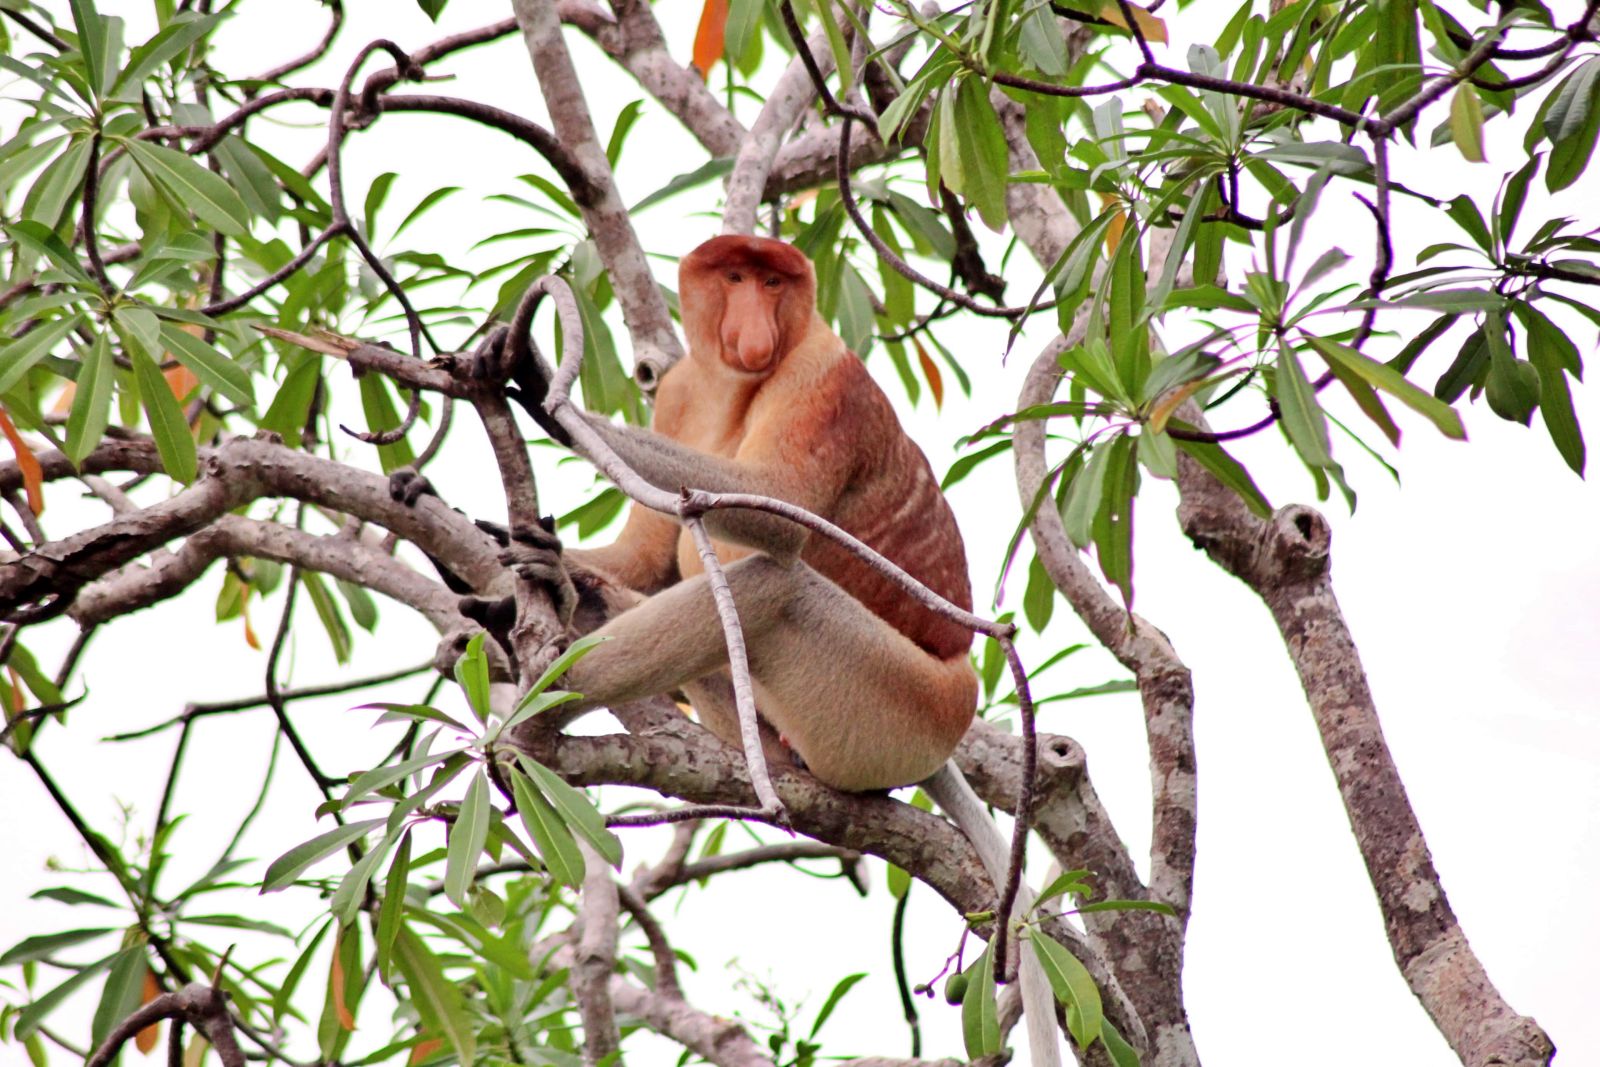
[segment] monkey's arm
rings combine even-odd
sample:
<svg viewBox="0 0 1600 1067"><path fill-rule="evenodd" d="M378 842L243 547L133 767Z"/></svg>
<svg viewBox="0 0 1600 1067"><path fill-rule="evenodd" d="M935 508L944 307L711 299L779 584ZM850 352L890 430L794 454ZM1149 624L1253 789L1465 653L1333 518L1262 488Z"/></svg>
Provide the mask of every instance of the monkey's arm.
<svg viewBox="0 0 1600 1067"><path fill-rule="evenodd" d="M612 544L590 548L570 548L563 553L569 564L597 574L636 592L653 594L678 581L676 554L679 528L672 519L635 503L631 505L624 527Z"/></svg>
<svg viewBox="0 0 1600 1067"><path fill-rule="evenodd" d="M831 513L852 472L845 464L822 462L828 451L797 446L784 458L757 438L749 439L737 458L709 455L654 432L618 425L586 414L589 423L618 455L653 486L675 493L684 487L722 493L748 493L774 497L823 515ZM742 544L786 560L799 554L805 543L808 531L788 520L767 513L727 508L706 516L707 530L718 540Z"/></svg>

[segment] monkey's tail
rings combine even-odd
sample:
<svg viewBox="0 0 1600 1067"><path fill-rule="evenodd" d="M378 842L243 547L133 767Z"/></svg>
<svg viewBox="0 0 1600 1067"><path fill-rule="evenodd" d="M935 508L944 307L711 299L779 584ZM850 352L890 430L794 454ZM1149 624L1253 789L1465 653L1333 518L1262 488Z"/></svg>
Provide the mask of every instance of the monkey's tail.
<svg viewBox="0 0 1600 1067"><path fill-rule="evenodd" d="M1009 863L1009 844L952 759L920 785L970 840L996 890L1005 884ZM1060 1045L1056 1023L1055 998L1047 978L1035 954L1018 944L1014 948L1018 962L1024 1018L1027 1029L1031 1063L1036 1067L1061 1067ZM1036 896L1024 882L1019 888L1011 917L997 917L997 921L1008 922L1027 914Z"/></svg>

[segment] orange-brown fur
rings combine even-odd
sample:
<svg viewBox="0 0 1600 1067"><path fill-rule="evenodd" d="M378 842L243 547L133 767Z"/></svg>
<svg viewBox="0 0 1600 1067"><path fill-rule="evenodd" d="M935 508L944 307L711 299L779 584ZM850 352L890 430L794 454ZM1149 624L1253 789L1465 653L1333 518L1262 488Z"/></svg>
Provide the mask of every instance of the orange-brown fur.
<svg viewBox="0 0 1600 1067"><path fill-rule="evenodd" d="M596 424L630 463L656 485L764 493L800 505L840 525L961 608L971 608L962 538L925 456L905 434L888 401L857 359L814 312L815 286L809 261L793 246L760 238L718 237L686 256L680 268L680 296L690 355L664 376L658 392L653 434ZM717 511L706 518L744 621L759 709L821 778L843 788L879 788L921 778L943 762L971 720L977 685L968 658L972 633L925 608L841 546L777 519L749 512ZM592 698L636 694L640 684L621 678L627 656L655 661L641 671L657 684L676 675L709 726L728 741L738 742L721 643L692 538L673 521L635 505L617 542L601 549L569 553L574 562L653 599L609 622L600 632L629 642L630 649L602 647L575 668L573 686ZM675 637L645 637L643 611Z"/></svg>

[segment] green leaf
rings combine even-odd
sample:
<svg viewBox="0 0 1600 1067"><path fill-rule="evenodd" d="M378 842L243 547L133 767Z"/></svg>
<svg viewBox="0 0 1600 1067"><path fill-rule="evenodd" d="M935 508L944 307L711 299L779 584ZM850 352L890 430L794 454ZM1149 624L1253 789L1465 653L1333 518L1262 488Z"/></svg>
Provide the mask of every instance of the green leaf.
<svg viewBox="0 0 1600 1067"><path fill-rule="evenodd" d="M68 0L79 40L80 52L90 88L97 95L105 85L107 74L105 53L107 40L105 20L97 11L94 0Z"/></svg>
<svg viewBox="0 0 1600 1067"><path fill-rule="evenodd" d="M32 1035L46 1018L81 986L85 984L107 968L119 957L120 953L115 953L86 966L49 992L33 1001L18 1016L13 1029L13 1036L18 1039L25 1039Z"/></svg>
<svg viewBox="0 0 1600 1067"><path fill-rule="evenodd" d="M1356 350L1321 337L1307 335L1307 339L1331 365L1345 368L1373 386L1386 392L1431 421L1447 437L1463 441L1466 436L1459 414L1451 407L1412 383L1391 366L1371 359Z"/></svg>
<svg viewBox="0 0 1600 1067"><path fill-rule="evenodd" d="M1509 245L1525 199L1527 187L1542 161L1542 154L1534 153L1528 160L1526 164L1513 175L1507 184L1499 215L1498 224L1500 238L1503 243Z"/></svg>
<svg viewBox="0 0 1600 1067"><path fill-rule="evenodd" d="M1064 528L1076 547L1085 548L1091 543L1094 519L1101 509L1101 501L1105 491L1107 467L1111 450L1109 442L1094 448L1085 467L1071 480L1061 512Z"/></svg>
<svg viewBox="0 0 1600 1067"><path fill-rule="evenodd" d="M1503 314L1492 313L1485 318L1484 333L1488 346L1490 361L1488 378L1485 384L1485 396L1491 409L1502 418L1528 425L1539 402L1540 376L1530 363L1514 358L1506 334L1507 325Z"/></svg>
<svg viewBox="0 0 1600 1067"><path fill-rule="evenodd" d="M466 750L461 748L446 751L426 753L395 764L382 766L366 771L354 779L338 802L339 810L347 810L358 800L371 793L384 788L418 771L443 761Z"/></svg>
<svg viewBox="0 0 1600 1067"><path fill-rule="evenodd" d="M604 817L586 794L570 785L549 769L526 755L520 755L521 766L545 798L549 800L569 827L585 839L596 852L614 868L620 870L623 857L623 850L620 840L606 828Z"/></svg>
<svg viewBox="0 0 1600 1067"><path fill-rule="evenodd" d="M1460 195L1451 200L1446 208L1446 214L1465 230L1476 244L1486 252L1491 251L1493 244L1488 225L1477 205L1471 198L1465 195Z"/></svg>
<svg viewBox="0 0 1600 1067"><path fill-rule="evenodd" d="M226 235L241 236L248 230L249 212L239 194L223 179L180 152L134 139L124 139L123 143L138 166L151 181L168 192L181 208L193 211L200 219Z"/></svg>
<svg viewBox="0 0 1600 1067"><path fill-rule="evenodd" d="M376 603L365 587L342 579L337 579L335 585L349 608L352 620L365 631L374 633L378 620L378 613Z"/></svg>
<svg viewBox="0 0 1600 1067"><path fill-rule="evenodd" d="M1086 1047L1102 1035L1103 1009L1100 993L1086 968L1070 951L1041 930L1030 930L1028 940L1059 1001L1066 1005L1068 1028L1080 1047Z"/></svg>
<svg viewBox="0 0 1600 1067"><path fill-rule="evenodd" d="M288 442L298 442L321 376L321 357L309 354L301 361L289 363L292 368L285 377L268 409L259 419L260 428L271 430L279 434Z"/></svg>
<svg viewBox="0 0 1600 1067"><path fill-rule="evenodd" d="M193 481L197 474L197 456L195 442L185 415L156 362L136 347L126 353L133 366L135 380L143 407L165 471L172 479L186 484Z"/></svg>
<svg viewBox="0 0 1600 1067"><path fill-rule="evenodd" d="M393 955L394 960L405 977L410 999L421 1017L426 1031L442 1034L449 1042L463 1064L473 1064L476 1050L476 1032L461 986L447 979L438 960L416 934L403 925L397 930Z"/></svg>
<svg viewBox="0 0 1600 1067"><path fill-rule="evenodd" d="M352 650L352 639L343 615L320 574L313 571L301 571L300 579L308 594L319 619L328 637L331 649L338 663L342 665L348 663Z"/></svg>
<svg viewBox="0 0 1600 1067"><path fill-rule="evenodd" d="M1122 1037L1109 1020L1105 1020L1102 1025L1101 1040L1115 1067L1141 1067L1140 1059L1136 1050Z"/></svg>
<svg viewBox="0 0 1600 1067"><path fill-rule="evenodd" d="M817 1017L808 1035L808 1040L815 1038L840 1001L859 982L868 976L865 971L844 976L833 988L819 1010Z"/></svg>
<svg viewBox="0 0 1600 1067"><path fill-rule="evenodd" d="M962 1004L962 1024L965 1049L968 1057L974 1059L999 1052L1001 1046L993 968L992 949L990 945L967 970L968 982Z"/></svg>
<svg viewBox="0 0 1600 1067"><path fill-rule="evenodd" d="M853 86L853 65L850 47L845 38L844 33L834 10L834 5L837 0L817 0L816 6L823 29L833 55L836 71L840 80L840 96L849 94Z"/></svg>
<svg viewBox="0 0 1600 1067"><path fill-rule="evenodd" d="M116 98L137 100L143 82L165 64L186 50L220 22L223 15L202 15L186 12L178 15L147 42L133 50L126 65L117 76L111 87L111 95Z"/></svg>
<svg viewBox="0 0 1600 1067"><path fill-rule="evenodd" d="M253 407L255 402L252 379L250 373L217 348L179 326L167 322L160 329L161 340L173 356L203 383L244 408Z"/></svg>
<svg viewBox="0 0 1600 1067"><path fill-rule="evenodd" d="M370 431L381 432L402 426L403 417L397 408L389 381L382 375L366 374L359 379L358 390L367 427ZM415 452L407 439L403 437L396 442L378 446L377 450L381 468L386 474L415 463Z"/></svg>
<svg viewBox="0 0 1600 1067"><path fill-rule="evenodd" d="M1583 63L1560 87L1545 114L1544 128L1553 143L1546 175L1546 186L1552 192L1568 187L1576 181L1590 161L1600 128L1600 56Z"/></svg>
<svg viewBox="0 0 1600 1067"><path fill-rule="evenodd" d="M113 932L113 927L96 927L29 936L17 943L0 956L0 966L7 966L47 958L63 950Z"/></svg>
<svg viewBox="0 0 1600 1067"><path fill-rule="evenodd" d="M1041 906L1053 899L1066 893L1083 894L1090 891L1089 879L1091 872L1087 869L1078 869L1061 873L1047 886L1040 892L1029 913L1036 913Z"/></svg>
<svg viewBox="0 0 1600 1067"><path fill-rule="evenodd" d="M1305 463L1311 467L1328 467L1332 462L1326 423L1313 390L1297 357L1287 344L1280 346L1273 384L1273 394L1279 403L1283 424L1291 442Z"/></svg>
<svg viewBox="0 0 1600 1067"><path fill-rule="evenodd" d="M456 680L463 691L473 711L482 722L487 723L490 711L490 681L488 659L483 650L486 635L480 631L470 639L466 649L454 664L453 671Z"/></svg>
<svg viewBox="0 0 1600 1067"><path fill-rule="evenodd" d="M379 973L387 977L391 974L391 954L398 931L405 901L411 859L412 841L409 828L402 833L398 848L385 879L376 932L376 960Z"/></svg>
<svg viewBox="0 0 1600 1067"><path fill-rule="evenodd" d="M1489 362L1488 344L1484 328L1480 327L1469 334L1455 358L1437 382L1433 391L1435 396L1447 403L1454 403L1472 384L1481 384Z"/></svg>
<svg viewBox="0 0 1600 1067"><path fill-rule="evenodd" d="M965 77L958 85L950 114L959 132L953 139L960 158L959 175L961 186L958 190L976 206L985 223L998 232L1006 225L1005 195L1009 168L1008 148L1004 132L989 100L985 81L976 77Z"/></svg>
<svg viewBox="0 0 1600 1067"><path fill-rule="evenodd" d="M43 170L30 188L22 206L21 218L36 221L53 232L61 223L63 215L82 190L91 144L88 138L74 138L63 152Z"/></svg>
<svg viewBox="0 0 1600 1067"><path fill-rule="evenodd" d="M480 773L473 776L450 832L444 886L447 897L460 908L465 908L468 890L475 879L477 862L487 838L491 809L488 792L487 774Z"/></svg>
<svg viewBox="0 0 1600 1067"><path fill-rule="evenodd" d="M98 1048L116 1025L140 1006L143 982L148 969L145 944L141 943L126 948L119 952L112 963L102 993L91 1022L91 1046Z"/></svg>
<svg viewBox="0 0 1600 1067"><path fill-rule="evenodd" d="M397 237L413 222L440 201L460 191L461 187L451 186L446 186L431 190L426 194L396 228L392 237Z"/></svg>
<svg viewBox="0 0 1600 1067"><path fill-rule="evenodd" d="M1454 141L1462 155L1467 161L1476 163L1484 161L1483 128L1484 117L1481 103L1475 88L1464 81L1457 87L1452 96L1449 115L1449 127Z"/></svg>
<svg viewBox="0 0 1600 1067"><path fill-rule="evenodd" d="M1564 462L1582 477L1586 455L1583 430L1578 425L1578 415L1573 410L1573 396L1565 378L1578 358L1578 349L1550 320L1528 304L1517 304L1518 313L1525 309L1527 314L1517 315L1528 328L1528 360L1539 375L1539 414Z"/></svg>
<svg viewBox="0 0 1600 1067"><path fill-rule="evenodd" d="M87 904L114 908L121 907L115 901L71 887L64 886L41 889L31 894L29 899L47 899L70 905Z"/></svg>
<svg viewBox="0 0 1600 1067"><path fill-rule="evenodd" d="M559 883L575 888L581 886L586 868L585 859L570 831L532 781L519 770L512 768L511 773L514 794L521 819L531 836L548 873Z"/></svg>
<svg viewBox="0 0 1600 1067"><path fill-rule="evenodd" d="M329 930L336 927L336 922L330 919L321 924L302 950L272 997L274 1020L280 1020L290 1011L290 1001L312 960L316 949Z"/></svg>
<svg viewBox="0 0 1600 1067"><path fill-rule="evenodd" d="M1042 563L1036 555L1030 563L1023 601L1024 615L1034 632L1042 632L1048 624L1053 613L1056 587Z"/></svg>
<svg viewBox="0 0 1600 1067"><path fill-rule="evenodd" d="M1140 478L1136 452L1137 438L1122 434L1108 445L1111 454L1107 463L1102 501L1093 525L1093 539L1102 574L1120 590L1125 606L1131 606L1133 598L1133 543L1134 507Z"/></svg>
<svg viewBox="0 0 1600 1067"><path fill-rule="evenodd" d="M721 178L731 172L734 162L732 157L713 159L691 171L674 177L659 189L640 200L629 209L629 214L635 214L676 194Z"/></svg>
<svg viewBox="0 0 1600 1067"><path fill-rule="evenodd" d="M21 337L0 347L0 394L9 392L33 366L50 353L82 320L81 314L75 313L67 317L47 322Z"/></svg>
<svg viewBox="0 0 1600 1067"><path fill-rule="evenodd" d="M534 683L521 700L511 719L507 724L508 728L521 720L518 716L524 706L532 702L537 695L543 693L577 661L600 644L610 639L590 634L575 640L543 673Z"/></svg>
<svg viewBox="0 0 1600 1067"><path fill-rule="evenodd" d="M380 818L366 820L339 826L297 846L282 855L269 866L263 880L261 893L275 892L293 883L299 875L313 864L354 842L386 820Z"/></svg>
<svg viewBox="0 0 1600 1067"><path fill-rule="evenodd" d="M336 927L323 1009L317 1028L317 1037L322 1060L332 1062L340 1060L353 1032L357 1007L366 986L364 962L361 955L361 928L358 923Z"/></svg>
<svg viewBox="0 0 1600 1067"><path fill-rule="evenodd" d="M80 368L67 424L66 453L76 467L98 445L109 422L110 404L115 379L113 357L109 341L105 334L99 334L80 358Z"/></svg>

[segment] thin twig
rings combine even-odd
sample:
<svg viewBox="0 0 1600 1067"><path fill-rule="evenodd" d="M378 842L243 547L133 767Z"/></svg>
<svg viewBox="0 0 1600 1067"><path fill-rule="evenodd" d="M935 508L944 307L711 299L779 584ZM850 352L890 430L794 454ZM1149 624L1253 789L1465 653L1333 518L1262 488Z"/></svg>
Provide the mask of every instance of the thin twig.
<svg viewBox="0 0 1600 1067"><path fill-rule="evenodd" d="M724 635L739 724L741 741L753 789L762 809L772 815L780 825L787 825L786 812L773 787L764 754L743 632L731 589L701 515L691 510L690 495L686 490L681 497L679 517L691 533L707 577Z"/></svg>
<svg viewBox="0 0 1600 1067"><path fill-rule="evenodd" d="M328 51L343 24L344 12L342 0L324 0L331 11L330 23L321 40L307 53L262 73L249 80L265 83L277 82L286 76L311 65L321 59Z"/></svg>
<svg viewBox="0 0 1600 1067"><path fill-rule="evenodd" d="M655 964L655 989L658 994L682 1000L683 994L676 968L676 958L663 928L650 911L645 901L629 886L619 884L617 892L620 904L630 915L643 933L650 948Z"/></svg>

